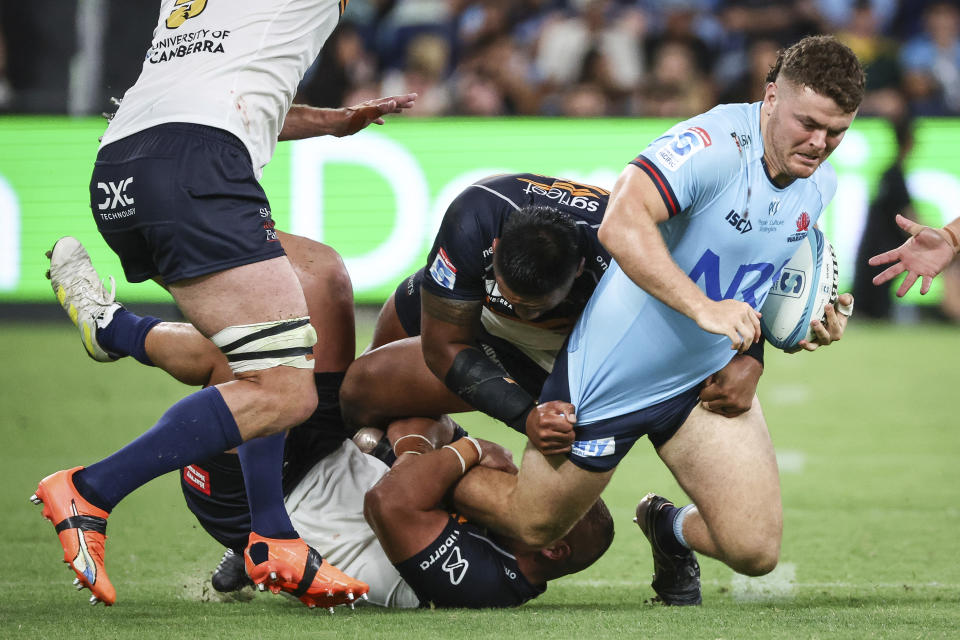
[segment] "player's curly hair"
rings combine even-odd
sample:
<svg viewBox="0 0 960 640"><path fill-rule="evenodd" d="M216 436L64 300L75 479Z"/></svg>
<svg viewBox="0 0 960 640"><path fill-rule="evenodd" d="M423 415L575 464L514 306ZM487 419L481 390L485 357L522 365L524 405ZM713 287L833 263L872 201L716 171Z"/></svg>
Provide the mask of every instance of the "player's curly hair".
<svg viewBox="0 0 960 640"><path fill-rule="evenodd" d="M860 107L864 94L866 77L862 65L852 50L831 36L808 36L789 47L779 51L777 60L768 73L766 82L776 82L780 75L798 85L808 87L819 94L831 98L846 113L851 113Z"/></svg>
<svg viewBox="0 0 960 640"><path fill-rule="evenodd" d="M538 296L548 294L564 284L579 267L581 258L578 234L575 221L567 214L549 206L530 205L510 214L502 227L494 253L494 266L496 273L511 290L518 294Z"/></svg>

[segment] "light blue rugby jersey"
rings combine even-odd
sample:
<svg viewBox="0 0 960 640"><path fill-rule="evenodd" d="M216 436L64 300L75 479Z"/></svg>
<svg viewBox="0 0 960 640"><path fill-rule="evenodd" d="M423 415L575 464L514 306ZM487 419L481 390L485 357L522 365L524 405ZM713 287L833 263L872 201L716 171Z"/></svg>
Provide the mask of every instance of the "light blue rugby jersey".
<svg viewBox="0 0 960 640"><path fill-rule="evenodd" d="M775 276L804 239L837 189L834 169L824 162L810 178L797 180L783 190L769 180L762 161L763 151L759 103L722 105L679 124L654 141L632 163L648 174L657 186L672 217L658 227L674 260L712 300L735 298L759 309L766 297ZM580 425L646 408L692 387L725 366L735 354L726 336L704 332L693 320L671 309L641 289L612 261L573 331L568 346L568 381Z"/></svg>

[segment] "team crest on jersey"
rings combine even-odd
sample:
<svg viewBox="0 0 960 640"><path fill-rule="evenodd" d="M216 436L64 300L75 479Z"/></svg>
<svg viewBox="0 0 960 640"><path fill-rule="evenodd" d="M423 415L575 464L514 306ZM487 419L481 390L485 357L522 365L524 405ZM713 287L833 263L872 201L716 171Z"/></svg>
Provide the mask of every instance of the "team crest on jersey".
<svg viewBox="0 0 960 640"><path fill-rule="evenodd" d="M168 29L175 29L181 26L185 21L202 13L207 3L207 0L177 0L174 4L175 8L166 19L166 25Z"/></svg>
<svg viewBox="0 0 960 640"><path fill-rule="evenodd" d="M796 233L795 233L788 237L787 242L795 242L801 240L807 236L807 234L811 220L810 215L805 211L798 216L796 223Z"/></svg>
<svg viewBox="0 0 960 640"><path fill-rule="evenodd" d="M707 131L700 127L690 127L676 135L656 152L656 156L669 170L676 171L694 155L713 144Z"/></svg>
<svg viewBox="0 0 960 640"><path fill-rule="evenodd" d="M431 276L437 284L451 290L455 287L457 269L449 258L444 249L441 246L429 270Z"/></svg>
<svg viewBox="0 0 960 640"><path fill-rule="evenodd" d="M603 457L615 454L615 439L612 437L605 438L585 441L575 441L572 446L572 453L580 457Z"/></svg>

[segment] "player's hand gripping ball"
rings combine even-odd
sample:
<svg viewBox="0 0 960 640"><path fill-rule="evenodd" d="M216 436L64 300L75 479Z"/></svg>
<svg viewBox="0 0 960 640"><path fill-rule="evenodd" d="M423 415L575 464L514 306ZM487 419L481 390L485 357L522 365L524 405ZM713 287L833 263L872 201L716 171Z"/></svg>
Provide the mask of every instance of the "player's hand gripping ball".
<svg viewBox="0 0 960 640"><path fill-rule="evenodd" d="M836 257L832 247L820 230L814 227L776 278L766 300L761 307L761 329L766 340L779 349L790 351L796 349L802 340L812 341L817 338L810 325L812 320L819 319L824 323L826 305L835 303L838 297L838 275Z"/></svg>

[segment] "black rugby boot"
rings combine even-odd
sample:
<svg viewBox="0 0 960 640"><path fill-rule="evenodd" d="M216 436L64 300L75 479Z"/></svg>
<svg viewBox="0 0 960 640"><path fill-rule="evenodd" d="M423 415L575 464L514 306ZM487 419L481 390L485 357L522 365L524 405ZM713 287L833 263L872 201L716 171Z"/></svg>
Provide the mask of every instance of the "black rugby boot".
<svg viewBox="0 0 960 640"><path fill-rule="evenodd" d="M220 593L226 593L238 591L244 587L254 585L246 573L244 557L231 549L227 549L217 567L212 574L211 581L213 588Z"/></svg>
<svg viewBox="0 0 960 640"><path fill-rule="evenodd" d="M693 551L685 548L679 554L666 551L658 538L656 523L659 518L664 517L664 508L674 504L661 496L650 493L641 500L637 507L635 521L651 544L654 563L654 573L651 585L657 595L652 601L674 606L683 606L700 605L702 601L699 564Z"/></svg>

